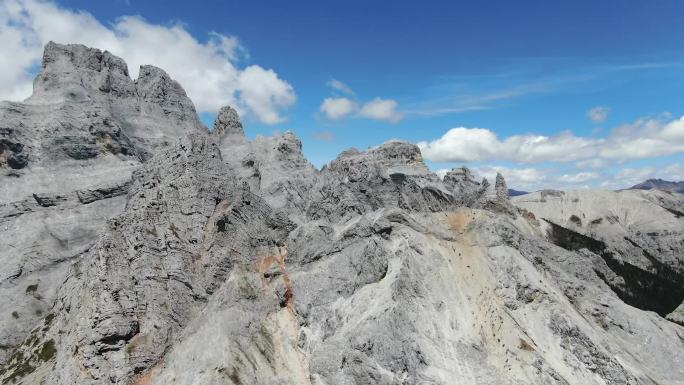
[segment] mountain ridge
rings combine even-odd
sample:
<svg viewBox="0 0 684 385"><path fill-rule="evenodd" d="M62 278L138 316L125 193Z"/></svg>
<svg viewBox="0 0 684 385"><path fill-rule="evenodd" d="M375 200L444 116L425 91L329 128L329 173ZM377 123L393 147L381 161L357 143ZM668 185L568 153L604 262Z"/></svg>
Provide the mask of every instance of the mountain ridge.
<svg viewBox="0 0 684 385"><path fill-rule="evenodd" d="M653 178L655 179L649 179L645 181L635 185L628 189L636 189L645 190L656 189L664 191L674 192L684 194L684 181L668 181L661 179Z"/></svg>
<svg viewBox="0 0 684 385"><path fill-rule="evenodd" d="M199 124L194 109L164 74L151 69L149 92L134 92L119 60L83 46L51 45L48 56L46 92L59 97L37 97L28 104L4 104L0 121L13 130L2 138L13 144L14 166L28 160L21 169L2 165L3 183L12 193L2 205L3 245L14 242L13 251L1 254L4 307L18 313L0 319L0 343L4 345L0 375L3 383L104 384L232 383L237 384L452 384L455 378L469 384L544 385L591 384L678 385L683 376L684 296L674 289L666 298L658 295L683 282L684 199L657 190L592 193L543 191L510 198L504 178L475 180L469 168L452 169L442 179L428 169L416 144L392 141L366 151L348 149L319 171L303 155L301 142L293 132L248 140L236 112L228 106L219 111L212 133ZM114 127L110 146L97 146L97 126L104 111ZM56 186L37 183L51 164L63 183ZM51 131L58 146L40 146L36 132ZM82 132L74 138L60 128L68 124ZM84 229L84 218L98 217Z"/></svg>
<svg viewBox="0 0 684 385"><path fill-rule="evenodd" d="M19 343L42 316L48 312L68 265L92 247L107 221L124 210L128 188L134 171L158 150L175 141L182 132L207 132L197 117L192 103L180 86L162 70L149 66L143 66L135 82L129 77L126 63L115 55L81 45L63 45L50 42L45 47L41 69L34 82L34 94L24 102L0 102L0 176L4 180L0 185L0 218L3 230L0 234L0 286L3 292L0 303L11 316L0 324L0 345L11 347ZM8 349L0 349L0 360L4 360L12 352Z"/></svg>

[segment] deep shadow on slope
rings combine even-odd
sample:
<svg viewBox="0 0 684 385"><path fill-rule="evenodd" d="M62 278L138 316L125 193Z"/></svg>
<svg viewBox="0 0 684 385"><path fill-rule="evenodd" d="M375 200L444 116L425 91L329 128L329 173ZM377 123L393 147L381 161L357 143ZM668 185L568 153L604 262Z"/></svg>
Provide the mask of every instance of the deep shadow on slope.
<svg viewBox="0 0 684 385"><path fill-rule="evenodd" d="M597 274L625 303L643 310L653 311L664 317L676 309L684 299L684 278L670 267L660 262L646 251L642 249L643 254L651 263L655 271L651 272L623 261L610 250L605 243L561 226L550 221L544 220L552 226L549 235L551 241L557 245L568 250L574 250L587 249L601 257L613 272L624 279L624 285L617 285L596 269ZM638 244L626 238L633 246L640 248Z"/></svg>

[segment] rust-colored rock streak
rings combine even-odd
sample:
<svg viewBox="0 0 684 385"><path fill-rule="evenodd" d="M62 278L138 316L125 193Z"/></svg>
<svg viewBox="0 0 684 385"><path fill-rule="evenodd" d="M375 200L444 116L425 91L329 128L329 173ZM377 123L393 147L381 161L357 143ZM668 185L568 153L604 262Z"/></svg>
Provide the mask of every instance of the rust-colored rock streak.
<svg viewBox="0 0 684 385"><path fill-rule="evenodd" d="M277 253L264 256L258 259L257 264L257 271L261 274L263 280L263 274L269 270L274 263L278 265L283 278L283 282L285 286L285 297L287 308L292 312L294 312L294 293L292 283L287 270L286 264L287 250L283 247L279 247ZM265 279L263 284L267 286Z"/></svg>

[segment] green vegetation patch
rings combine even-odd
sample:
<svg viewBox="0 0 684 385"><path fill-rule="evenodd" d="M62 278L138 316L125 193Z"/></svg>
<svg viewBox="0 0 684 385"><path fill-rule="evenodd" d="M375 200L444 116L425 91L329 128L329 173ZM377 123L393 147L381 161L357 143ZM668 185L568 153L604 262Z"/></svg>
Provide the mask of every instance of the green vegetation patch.
<svg viewBox="0 0 684 385"><path fill-rule="evenodd" d="M54 338L46 341L41 341L50 325L54 319L54 314L50 313L43 319L44 325L42 329L42 334L40 328L33 329L29 335L20 346L17 347L6 362L4 367L0 368L0 377L2 377L3 384L12 384L32 373L45 362L52 360L55 356L57 352L56 344Z"/></svg>
<svg viewBox="0 0 684 385"><path fill-rule="evenodd" d="M48 361L54 357L57 351L55 347L55 343L54 339L49 340L44 343L43 343L42 347L38 353L37 356L39 359L45 362Z"/></svg>
<svg viewBox="0 0 684 385"><path fill-rule="evenodd" d="M0 376L8 375L4 380L3 384L15 383L18 379L22 378L31 373L35 370L35 367L31 365L29 361L18 348L12 355L7 362L7 365L0 370Z"/></svg>

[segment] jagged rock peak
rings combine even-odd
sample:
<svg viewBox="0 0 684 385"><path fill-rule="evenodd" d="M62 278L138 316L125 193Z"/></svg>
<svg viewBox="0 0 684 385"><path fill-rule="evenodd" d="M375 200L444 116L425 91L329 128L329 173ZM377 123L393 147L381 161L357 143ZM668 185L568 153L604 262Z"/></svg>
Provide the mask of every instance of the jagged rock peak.
<svg viewBox="0 0 684 385"><path fill-rule="evenodd" d="M481 198L488 186L488 183L485 178L482 183L476 181L473 176L471 170L465 167L455 168L448 172L446 174L443 179L444 184L452 193L455 198L457 204L471 207Z"/></svg>
<svg viewBox="0 0 684 385"><path fill-rule="evenodd" d="M461 167L459 168L454 168L446 173L444 177L444 182L446 183L455 182L453 183L463 182L467 182L478 183L474 179L472 173L470 169L466 167Z"/></svg>
<svg viewBox="0 0 684 385"><path fill-rule="evenodd" d="M33 94L27 101L36 103L45 102L52 103L64 100L87 100L92 91L108 93L112 93L117 96L134 96L136 92L134 84L130 77L126 63L120 58L108 52L78 44L70 44L66 45L50 42L45 46L41 71L34 81L33 88Z"/></svg>
<svg viewBox="0 0 684 385"><path fill-rule="evenodd" d="M276 160L283 165L287 165L287 167L292 167L296 165L303 166L309 164L302 151L302 143L295 133L289 130L282 134L274 137L273 148L275 151L273 153L275 161ZM308 169L308 165L304 167Z"/></svg>
<svg viewBox="0 0 684 385"><path fill-rule="evenodd" d="M427 166L425 165L419 148L414 144L406 142L393 140L385 143L377 147L372 148L365 152L362 152L355 149L348 150L343 152L332 162L331 166L338 163L363 163L372 162L379 163L385 166L416 166L427 171Z"/></svg>
<svg viewBox="0 0 684 385"><path fill-rule="evenodd" d="M194 106L187 96L186 92L180 84L169 76L167 72L162 69L152 65L140 65L139 76L135 83L138 95L145 100L159 102L164 101L189 103L194 111Z"/></svg>
<svg viewBox="0 0 684 385"><path fill-rule="evenodd" d="M495 189L497 200L502 201L507 201L509 198L508 190L506 182L502 174L497 172L497 173L495 181Z"/></svg>
<svg viewBox="0 0 684 385"><path fill-rule="evenodd" d="M400 141L390 141L370 151L369 152L384 160L392 163L423 164L423 159L419 147L412 143Z"/></svg>
<svg viewBox="0 0 684 385"><path fill-rule="evenodd" d="M279 138L281 144L284 143L293 150L290 152L302 152L302 145L301 141L297 135L292 131L288 130Z"/></svg>
<svg viewBox="0 0 684 385"><path fill-rule="evenodd" d="M228 105L226 105L219 110L214 123L213 132L220 136L239 137L244 138L244 129L238 113L235 109Z"/></svg>
<svg viewBox="0 0 684 385"><path fill-rule="evenodd" d="M63 60L68 62L76 69L87 69L96 71L100 71L105 67L111 71L119 73L125 76L129 76L127 65L124 60L108 52L78 44L60 44L50 41L45 45L43 56L42 71L50 69L57 65Z"/></svg>
<svg viewBox="0 0 684 385"><path fill-rule="evenodd" d="M130 78L127 64L124 60L108 52L78 44L61 44L50 42L44 47L43 63L39 74L34 81L33 94L26 102L32 104L51 104L71 101L75 102L90 101L99 98L114 98L122 101L135 99L159 105L167 115L171 114L179 120L188 121L197 126L201 125L197 119L194 105L187 95L183 87L162 69L151 65L141 65L138 78L134 81Z"/></svg>

